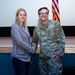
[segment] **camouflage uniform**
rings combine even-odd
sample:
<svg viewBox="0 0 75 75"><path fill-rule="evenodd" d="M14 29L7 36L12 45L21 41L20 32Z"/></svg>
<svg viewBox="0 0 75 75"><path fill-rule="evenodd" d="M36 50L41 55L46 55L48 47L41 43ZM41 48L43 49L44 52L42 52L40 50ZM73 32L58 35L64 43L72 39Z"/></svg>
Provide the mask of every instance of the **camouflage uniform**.
<svg viewBox="0 0 75 75"><path fill-rule="evenodd" d="M33 41L32 46L35 50L36 48L39 40L40 44L40 49L39 60L40 74L41 75L62 75L63 68L62 65L61 60L59 63L55 62L54 58L56 54L57 55L58 55L62 57L64 55L65 41L65 36L61 26L59 25L58 24L56 21L48 20L48 23L47 24L43 26L41 23L35 27L33 34L33 38L32 43Z"/></svg>

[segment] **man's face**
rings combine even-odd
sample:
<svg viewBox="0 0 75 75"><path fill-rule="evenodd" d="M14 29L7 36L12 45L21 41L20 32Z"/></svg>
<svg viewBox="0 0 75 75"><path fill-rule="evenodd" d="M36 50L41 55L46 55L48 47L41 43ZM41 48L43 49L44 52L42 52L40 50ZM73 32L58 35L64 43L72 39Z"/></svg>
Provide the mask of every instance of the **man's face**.
<svg viewBox="0 0 75 75"><path fill-rule="evenodd" d="M39 17L41 21L47 21L48 19L48 10L44 9L42 9L39 13Z"/></svg>

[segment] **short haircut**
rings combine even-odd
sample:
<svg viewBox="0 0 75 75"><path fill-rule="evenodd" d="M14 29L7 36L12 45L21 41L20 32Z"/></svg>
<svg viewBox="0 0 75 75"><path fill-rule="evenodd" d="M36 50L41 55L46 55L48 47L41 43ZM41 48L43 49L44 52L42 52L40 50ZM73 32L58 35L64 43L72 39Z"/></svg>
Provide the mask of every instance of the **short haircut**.
<svg viewBox="0 0 75 75"><path fill-rule="evenodd" d="M38 11L38 15L39 13L42 9L46 9L48 12L49 14L49 9L46 7L41 7Z"/></svg>

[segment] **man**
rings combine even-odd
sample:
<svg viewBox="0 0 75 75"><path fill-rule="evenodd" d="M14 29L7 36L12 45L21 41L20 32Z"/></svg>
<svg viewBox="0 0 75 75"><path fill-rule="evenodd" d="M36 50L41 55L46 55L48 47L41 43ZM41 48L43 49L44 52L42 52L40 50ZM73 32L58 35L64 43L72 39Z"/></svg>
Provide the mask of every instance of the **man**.
<svg viewBox="0 0 75 75"><path fill-rule="evenodd" d="M59 25L58 24L56 21L49 20L48 18L49 14L49 11L47 7L43 7L38 10L38 14L40 21L39 25L36 26L33 33L32 45L35 50L39 41L40 43L40 49L39 60L40 74L41 75L62 75L62 74L63 69L61 61L61 56L62 58L64 54L65 42L65 36L61 26Z"/></svg>

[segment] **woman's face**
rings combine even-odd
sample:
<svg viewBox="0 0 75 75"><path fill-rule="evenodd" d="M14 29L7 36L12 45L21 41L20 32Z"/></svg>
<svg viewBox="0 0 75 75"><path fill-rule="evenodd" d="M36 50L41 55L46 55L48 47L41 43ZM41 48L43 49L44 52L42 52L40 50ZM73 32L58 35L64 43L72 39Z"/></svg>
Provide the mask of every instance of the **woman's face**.
<svg viewBox="0 0 75 75"><path fill-rule="evenodd" d="M23 24L26 19L26 13L24 11L20 11L17 17L18 20L20 24Z"/></svg>

